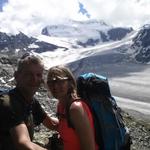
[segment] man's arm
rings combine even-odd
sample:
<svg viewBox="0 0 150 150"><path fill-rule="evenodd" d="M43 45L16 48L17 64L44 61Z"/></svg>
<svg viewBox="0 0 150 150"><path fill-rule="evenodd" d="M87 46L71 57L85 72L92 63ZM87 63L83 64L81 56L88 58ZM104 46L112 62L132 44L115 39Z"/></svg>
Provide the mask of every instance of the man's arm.
<svg viewBox="0 0 150 150"><path fill-rule="evenodd" d="M25 124L23 123L21 124L20 124L14 127L10 130L10 133L12 137L13 141L15 145L18 150L46 150L48 149L43 148L40 146L32 142L29 135L28 130Z"/></svg>
<svg viewBox="0 0 150 150"><path fill-rule="evenodd" d="M57 132L59 121L57 118L46 115L46 116L43 122L43 125L49 129L54 130L56 130Z"/></svg>

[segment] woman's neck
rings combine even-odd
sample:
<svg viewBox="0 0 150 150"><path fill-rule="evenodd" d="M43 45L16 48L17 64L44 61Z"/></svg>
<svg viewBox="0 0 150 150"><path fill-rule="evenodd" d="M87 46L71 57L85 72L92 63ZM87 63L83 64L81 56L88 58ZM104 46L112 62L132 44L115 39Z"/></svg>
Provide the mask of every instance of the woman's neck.
<svg viewBox="0 0 150 150"><path fill-rule="evenodd" d="M71 97L67 95L65 96L60 98L59 101L62 105L66 106L66 105L70 100L71 102Z"/></svg>

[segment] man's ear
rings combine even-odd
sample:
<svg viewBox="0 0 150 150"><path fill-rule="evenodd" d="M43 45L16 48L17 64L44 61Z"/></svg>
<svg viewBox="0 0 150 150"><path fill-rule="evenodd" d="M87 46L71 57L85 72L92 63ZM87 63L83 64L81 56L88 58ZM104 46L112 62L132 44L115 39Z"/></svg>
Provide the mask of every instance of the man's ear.
<svg viewBox="0 0 150 150"><path fill-rule="evenodd" d="M18 74L18 73L16 70L14 73L14 77L16 81Z"/></svg>
<svg viewBox="0 0 150 150"><path fill-rule="evenodd" d="M41 80L41 84L45 84L45 82L43 78Z"/></svg>

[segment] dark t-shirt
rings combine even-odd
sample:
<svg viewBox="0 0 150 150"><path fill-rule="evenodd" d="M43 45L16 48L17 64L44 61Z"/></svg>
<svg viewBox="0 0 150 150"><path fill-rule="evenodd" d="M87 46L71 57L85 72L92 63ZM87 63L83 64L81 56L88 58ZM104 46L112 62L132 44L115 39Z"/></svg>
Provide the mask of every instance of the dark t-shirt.
<svg viewBox="0 0 150 150"><path fill-rule="evenodd" d="M34 97L31 104L27 104L24 99L24 98L21 94L17 88L11 90L7 93L2 95L0 99L0 150L9 150L8 144L9 145L11 145L11 150L13 150L13 146L11 137L9 132L11 128L15 127L15 126L20 124L24 122L26 125L28 129L30 136L30 137L32 140L34 131L33 133L34 126L38 125L43 122L43 121L46 116L45 112L44 111L37 100Z"/></svg>

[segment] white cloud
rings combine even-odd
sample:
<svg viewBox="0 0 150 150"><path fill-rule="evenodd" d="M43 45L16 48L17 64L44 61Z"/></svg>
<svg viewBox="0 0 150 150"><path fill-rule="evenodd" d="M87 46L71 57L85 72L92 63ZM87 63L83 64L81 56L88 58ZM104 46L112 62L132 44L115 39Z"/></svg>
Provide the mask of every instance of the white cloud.
<svg viewBox="0 0 150 150"><path fill-rule="evenodd" d="M132 26L136 28L139 27L145 23L148 23L146 22L150 21L150 4L149 0L93 0L90 2L87 0L80 0L84 3L88 10L90 10L91 16L95 18L99 18L103 19L107 22L111 24L117 25L121 25Z"/></svg>
<svg viewBox="0 0 150 150"><path fill-rule="evenodd" d="M3 8L3 12L0 13L0 30L6 32L17 33L17 31L21 31L27 34L33 35L34 34L36 35L40 33L42 28L47 25L53 23L62 22L64 18L79 20L83 20L87 18L80 13L78 13L79 9L78 1L80 1L91 16L93 18L102 19L108 23L113 25L130 26L135 27L139 27L145 23L149 22L150 18L150 5L149 0L60 0L23 0L9 0L9 3Z"/></svg>

